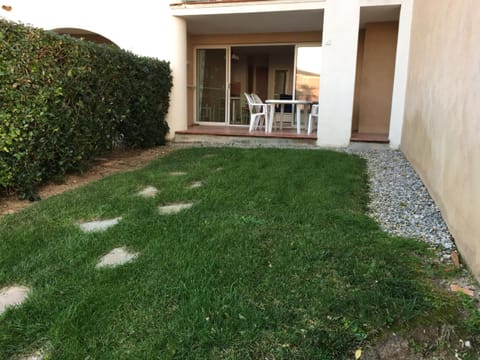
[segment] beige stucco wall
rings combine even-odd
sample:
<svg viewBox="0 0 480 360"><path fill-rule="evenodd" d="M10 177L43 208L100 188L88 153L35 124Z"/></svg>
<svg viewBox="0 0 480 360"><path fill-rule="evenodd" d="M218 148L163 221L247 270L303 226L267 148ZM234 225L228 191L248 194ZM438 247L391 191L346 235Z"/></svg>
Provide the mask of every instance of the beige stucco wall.
<svg viewBox="0 0 480 360"><path fill-rule="evenodd" d="M439 206L459 249L461 254L479 280L480 278L480 65L480 8L477 0L416 0L414 6L409 71L403 131L401 148L422 178Z"/></svg>
<svg viewBox="0 0 480 360"><path fill-rule="evenodd" d="M319 30L313 32L278 33L243 34L232 35L230 34L202 35L191 35L190 37L192 45L236 45L259 44L273 44L307 42L322 42L322 34Z"/></svg>
<svg viewBox="0 0 480 360"><path fill-rule="evenodd" d="M398 22L366 23L363 48L362 73L360 78L356 77L360 82L358 92L359 96L358 103L358 132L368 134L382 134L387 135L389 130L395 66L395 62L398 31Z"/></svg>

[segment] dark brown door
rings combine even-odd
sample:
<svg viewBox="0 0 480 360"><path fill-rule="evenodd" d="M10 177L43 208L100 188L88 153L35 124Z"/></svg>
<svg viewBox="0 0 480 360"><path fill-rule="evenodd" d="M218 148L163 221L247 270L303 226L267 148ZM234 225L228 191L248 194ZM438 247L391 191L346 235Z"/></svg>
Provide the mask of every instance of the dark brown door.
<svg viewBox="0 0 480 360"><path fill-rule="evenodd" d="M259 95L262 100L266 100L268 96L268 67L256 67L255 76L256 81L255 82L255 92Z"/></svg>

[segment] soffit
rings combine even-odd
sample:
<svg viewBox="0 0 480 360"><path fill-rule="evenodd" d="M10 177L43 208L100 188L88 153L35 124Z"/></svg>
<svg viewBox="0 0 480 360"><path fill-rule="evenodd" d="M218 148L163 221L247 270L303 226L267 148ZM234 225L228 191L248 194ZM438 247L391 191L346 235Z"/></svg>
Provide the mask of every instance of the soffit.
<svg viewBox="0 0 480 360"><path fill-rule="evenodd" d="M316 10L290 11L235 14L207 15L195 15L183 17L187 20L188 32L195 35L200 34L235 34L258 33L292 32L315 31L321 31L323 27L323 9Z"/></svg>
<svg viewBox="0 0 480 360"><path fill-rule="evenodd" d="M379 22L398 21L400 14L400 5L389 5L387 6L371 6L361 7L360 12L360 28L364 28L367 23Z"/></svg>
<svg viewBox="0 0 480 360"><path fill-rule="evenodd" d="M324 9L305 9L303 10L297 10L266 12L222 14L187 15L182 17L187 20L188 32L193 35L220 34L274 33L279 32L289 32L320 31L323 29L324 15ZM400 5L388 5L384 6L365 6L360 8L360 28L364 28L367 23L377 22L398 21L400 14Z"/></svg>

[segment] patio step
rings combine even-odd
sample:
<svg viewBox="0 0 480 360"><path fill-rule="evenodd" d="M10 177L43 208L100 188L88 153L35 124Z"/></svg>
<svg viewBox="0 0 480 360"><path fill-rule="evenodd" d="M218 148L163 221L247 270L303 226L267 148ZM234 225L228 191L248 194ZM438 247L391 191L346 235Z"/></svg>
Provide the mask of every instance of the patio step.
<svg viewBox="0 0 480 360"><path fill-rule="evenodd" d="M202 143L219 145L244 146L285 147L312 148L316 147L316 138L289 137L280 137L266 136L264 137L256 135L254 136L218 134L197 134L186 132L176 132L173 142L178 143Z"/></svg>

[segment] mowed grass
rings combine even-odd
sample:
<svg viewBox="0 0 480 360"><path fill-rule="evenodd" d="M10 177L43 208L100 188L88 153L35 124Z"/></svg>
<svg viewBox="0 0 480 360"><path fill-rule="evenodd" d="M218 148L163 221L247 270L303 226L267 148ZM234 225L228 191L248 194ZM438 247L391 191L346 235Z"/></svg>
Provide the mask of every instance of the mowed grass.
<svg viewBox="0 0 480 360"><path fill-rule="evenodd" d="M32 293L23 305L0 315L0 359L46 347L50 359L331 359L352 358L355 349L393 329L409 327L417 323L449 322L455 316L457 302L431 288L423 260L429 256L425 246L412 240L387 236L366 213L368 192L365 161L357 157L329 151L200 148L177 151L141 170L112 176L79 189L40 202L20 213L0 218L0 287L16 284L31 286ZM97 259L119 245L141 254L134 262L114 268L95 270ZM101 233L83 234L77 225L79 221L111 218L123 216L120 224ZM193 202L193 207L175 215L159 215L158 206L175 202ZM134 195L148 184L160 190L155 198L147 199ZM204 186L190 190L188 185L200 180ZM173 171L184 171L186 175L172 176Z"/></svg>

